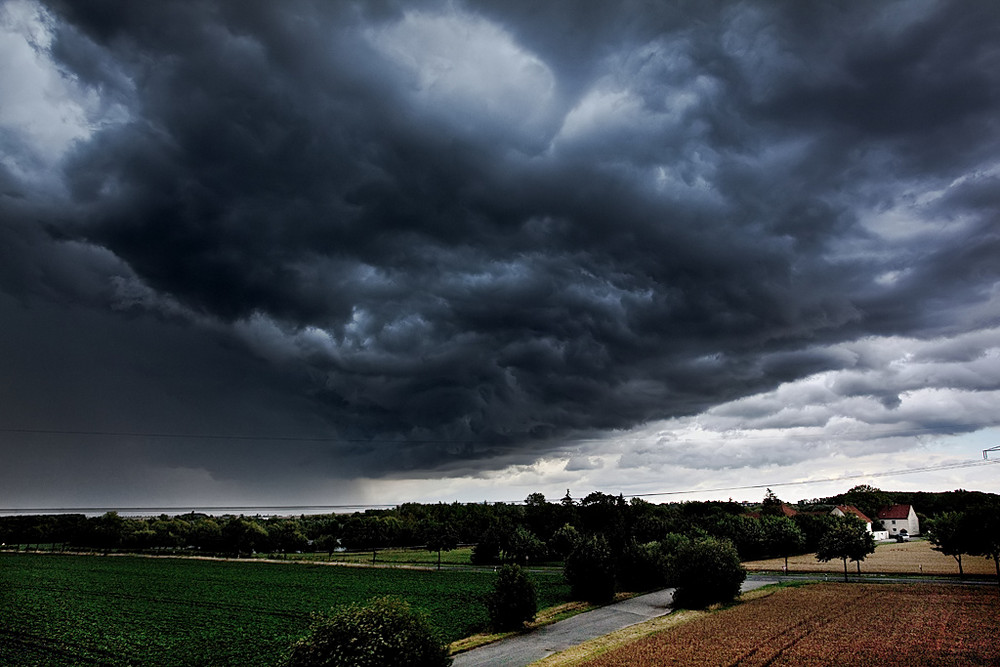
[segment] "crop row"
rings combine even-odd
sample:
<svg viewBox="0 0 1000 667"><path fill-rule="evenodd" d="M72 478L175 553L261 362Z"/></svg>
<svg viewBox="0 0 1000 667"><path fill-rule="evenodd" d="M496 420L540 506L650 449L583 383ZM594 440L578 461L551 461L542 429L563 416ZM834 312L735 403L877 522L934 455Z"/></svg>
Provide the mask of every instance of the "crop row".
<svg viewBox="0 0 1000 667"><path fill-rule="evenodd" d="M306 632L312 613L327 612L334 606L386 594L400 596L429 614L431 621L449 641L477 632L487 621L481 599L495 577L491 572L423 571L339 567L335 566L120 557L0 554L0 665L61 664L216 664L266 665L275 663L292 641ZM559 575L539 575L538 581L543 605L563 601L568 592Z"/></svg>
<svg viewBox="0 0 1000 667"><path fill-rule="evenodd" d="M1000 651L1000 620L996 613L997 591L991 587L968 587L921 584L889 585L861 585L819 584L779 591L771 596L750 601L612 651L586 664L590 667L606 667L628 665L775 665L904 665L923 664L948 665L993 664Z"/></svg>

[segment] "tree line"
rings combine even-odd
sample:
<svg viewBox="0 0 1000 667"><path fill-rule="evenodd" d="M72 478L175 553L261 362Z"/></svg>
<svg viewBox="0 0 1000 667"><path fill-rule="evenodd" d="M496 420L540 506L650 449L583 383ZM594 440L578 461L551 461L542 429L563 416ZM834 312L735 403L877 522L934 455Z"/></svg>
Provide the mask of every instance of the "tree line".
<svg viewBox="0 0 1000 667"><path fill-rule="evenodd" d="M1000 495L963 491L929 494L887 492L861 485L839 496L798 504L799 513L790 517L784 515L781 501L769 489L762 502L751 506L730 501L698 501L655 504L644 500L594 492L577 501L569 493L553 503L539 493L531 493L522 504L486 503L403 504L390 509L372 509L363 512L286 517L210 516L198 513L140 518L124 517L112 512L94 518L77 514L0 517L0 542L7 544L53 544L70 549L123 550L184 549L213 554L242 556L254 553L288 553L300 551L367 550L408 547L448 550L459 544L473 545L474 564L531 563L564 561L587 539L601 537L625 580L642 569L636 554L651 550L650 544L675 541L677 535L692 539L709 538L729 541L742 561L817 552L823 538L838 524L828 511L834 503L853 504L872 518L879 507L899 502L923 501L921 516L933 533L942 534L957 521L954 515L977 516L978 508L1000 507ZM949 551L974 548L947 542ZM959 533L965 535L977 532L964 527Z"/></svg>

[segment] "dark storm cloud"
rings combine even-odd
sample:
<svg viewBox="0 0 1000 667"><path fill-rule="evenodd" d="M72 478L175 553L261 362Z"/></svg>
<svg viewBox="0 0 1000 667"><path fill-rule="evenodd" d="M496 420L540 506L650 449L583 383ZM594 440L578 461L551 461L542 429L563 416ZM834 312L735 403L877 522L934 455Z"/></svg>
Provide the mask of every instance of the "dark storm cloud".
<svg viewBox="0 0 1000 667"><path fill-rule="evenodd" d="M436 469L453 473L529 460L559 438L694 412L844 363L823 346L867 335L933 336L991 323L975 313L998 278L996 172L1000 14L993 3L700 3L384 3L98 3L52 3L55 62L107 104L126 107L129 119L100 127L72 150L62 170L69 196L55 205L7 180L5 237L19 244L0 273L5 290L16 297L71 301L104 311L82 321L81 330L148 340L121 324L165 328L172 354L143 362L153 383L165 367L189 381L191 409L218 391L235 394L203 427L217 432L330 433L362 441L297 450L287 464L344 474ZM160 448L157 457L220 469L226 457L197 442ZM159 428L134 407L117 388L126 408L113 417L79 416L82 424ZM286 397L267 426L244 421L242 413L277 395ZM261 389L249 391L237 360L244 359ZM270 444L245 445L261 459Z"/></svg>

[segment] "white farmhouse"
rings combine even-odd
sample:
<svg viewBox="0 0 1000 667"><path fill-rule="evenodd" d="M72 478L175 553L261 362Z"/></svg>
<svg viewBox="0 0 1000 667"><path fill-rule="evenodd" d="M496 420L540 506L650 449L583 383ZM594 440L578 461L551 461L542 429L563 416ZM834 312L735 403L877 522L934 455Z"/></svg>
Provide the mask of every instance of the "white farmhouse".
<svg viewBox="0 0 1000 667"><path fill-rule="evenodd" d="M911 505L905 504L897 504L879 510L876 517L881 520L890 537L894 537L900 534L904 531L911 536L915 535L919 535L920 531L918 518L915 511Z"/></svg>

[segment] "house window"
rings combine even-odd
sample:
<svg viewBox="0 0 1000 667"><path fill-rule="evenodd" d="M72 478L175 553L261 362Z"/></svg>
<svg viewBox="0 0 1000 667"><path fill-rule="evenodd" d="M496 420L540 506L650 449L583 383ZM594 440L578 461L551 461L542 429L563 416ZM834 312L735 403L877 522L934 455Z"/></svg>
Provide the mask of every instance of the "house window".
<svg viewBox="0 0 1000 667"><path fill-rule="evenodd" d="M895 525L896 523L896 521L894 520L892 520L892 525Z"/></svg>

